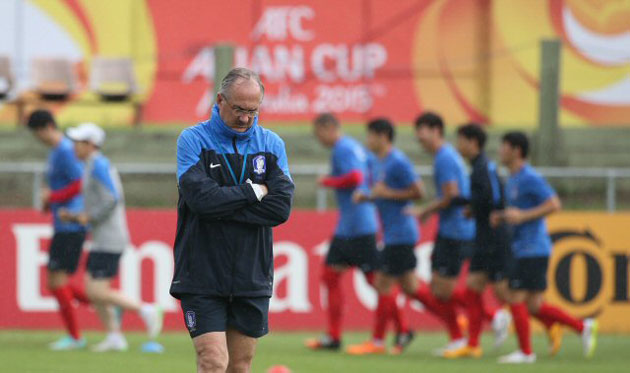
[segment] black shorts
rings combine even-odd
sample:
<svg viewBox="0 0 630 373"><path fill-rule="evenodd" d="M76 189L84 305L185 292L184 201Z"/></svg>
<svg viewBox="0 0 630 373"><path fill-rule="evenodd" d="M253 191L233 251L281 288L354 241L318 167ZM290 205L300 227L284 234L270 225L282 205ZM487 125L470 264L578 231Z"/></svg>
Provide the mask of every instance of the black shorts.
<svg viewBox="0 0 630 373"><path fill-rule="evenodd" d="M336 265L354 267L358 267L365 273L372 272L378 268L378 254L375 234L350 238L334 237L330 245L328 253L325 261L327 265Z"/></svg>
<svg viewBox="0 0 630 373"><path fill-rule="evenodd" d="M406 245L386 245L382 252L380 254L381 267L380 268L382 272L388 275L397 277L411 271L415 270L417 262L414 250L415 246L413 245Z"/></svg>
<svg viewBox="0 0 630 373"><path fill-rule="evenodd" d="M56 232L54 235L50 244L49 257L47 268L52 271L63 271L69 274L74 273L77 269L86 235L84 231L79 232Z"/></svg>
<svg viewBox="0 0 630 373"><path fill-rule="evenodd" d="M511 249L508 245L492 243L488 243L482 247L480 243L476 243L470 263L469 272L483 272L487 274L490 281L493 282L498 282L508 278L511 260Z"/></svg>
<svg viewBox="0 0 630 373"><path fill-rule="evenodd" d="M509 277L509 285L511 289L519 290L544 291L547 287L547 274L549 258L547 257L533 257L529 258L515 258L511 263Z"/></svg>
<svg viewBox="0 0 630 373"><path fill-rule="evenodd" d="M267 334L269 330L268 323L269 297L219 297L197 294L189 294L183 293L180 297L185 324L188 329L191 338L210 332L225 332L229 328L233 328L247 336L254 338L258 338Z"/></svg>
<svg viewBox="0 0 630 373"><path fill-rule="evenodd" d="M118 273L121 253L113 253L94 251L89 254L87 265L87 270L93 279L107 279L115 277Z"/></svg>
<svg viewBox="0 0 630 373"><path fill-rule="evenodd" d="M472 243L469 241L464 241L445 238L441 236L438 236L435 242L431 258L432 262L432 271L436 272L445 277L456 277L458 276L464 259L467 252L471 250Z"/></svg>

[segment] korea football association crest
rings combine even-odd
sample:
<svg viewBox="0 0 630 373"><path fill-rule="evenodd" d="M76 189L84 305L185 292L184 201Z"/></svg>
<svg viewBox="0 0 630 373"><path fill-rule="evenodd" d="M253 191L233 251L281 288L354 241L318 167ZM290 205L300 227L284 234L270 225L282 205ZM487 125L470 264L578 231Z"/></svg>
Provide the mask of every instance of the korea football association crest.
<svg viewBox="0 0 630 373"><path fill-rule="evenodd" d="M253 158L253 172L257 175L263 175L266 171L266 159L264 155L260 155Z"/></svg>
<svg viewBox="0 0 630 373"><path fill-rule="evenodd" d="M186 314L186 324L189 329L190 330L194 330L196 326L196 316L194 311L187 311Z"/></svg>

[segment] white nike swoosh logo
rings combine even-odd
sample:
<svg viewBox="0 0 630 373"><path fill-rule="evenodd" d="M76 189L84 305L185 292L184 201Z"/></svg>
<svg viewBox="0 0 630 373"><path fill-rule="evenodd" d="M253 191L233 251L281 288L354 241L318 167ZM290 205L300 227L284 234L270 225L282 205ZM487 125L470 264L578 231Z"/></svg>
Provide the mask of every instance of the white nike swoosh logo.
<svg viewBox="0 0 630 373"><path fill-rule="evenodd" d="M211 169L218 167L222 166L220 165L222 164L215 164L211 163L210 166Z"/></svg>

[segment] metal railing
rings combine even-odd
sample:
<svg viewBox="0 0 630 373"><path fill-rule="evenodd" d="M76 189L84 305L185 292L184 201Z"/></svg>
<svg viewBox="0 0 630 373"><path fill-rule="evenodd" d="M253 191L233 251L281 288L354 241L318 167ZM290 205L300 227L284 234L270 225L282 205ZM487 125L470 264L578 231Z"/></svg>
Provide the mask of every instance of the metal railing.
<svg viewBox="0 0 630 373"><path fill-rule="evenodd" d="M617 179L630 179L630 168L585 168L563 167L541 167L536 169L545 177L552 179L604 179L606 184L605 193L605 204L608 212L615 212L617 203ZM0 173L33 174L32 191L33 208L40 208L41 199L40 195L44 180L45 164L33 162L22 162L20 163L0 163ZM176 168L175 164L157 163L120 163L115 165L121 174L150 175L171 175L175 178ZM295 176L325 176L329 171L329 167L324 164L301 164L291 166L291 173ZM316 206L318 210L325 210L327 206L327 190L318 186L316 194ZM428 166L417 166L414 170L424 178L432 176L432 168Z"/></svg>

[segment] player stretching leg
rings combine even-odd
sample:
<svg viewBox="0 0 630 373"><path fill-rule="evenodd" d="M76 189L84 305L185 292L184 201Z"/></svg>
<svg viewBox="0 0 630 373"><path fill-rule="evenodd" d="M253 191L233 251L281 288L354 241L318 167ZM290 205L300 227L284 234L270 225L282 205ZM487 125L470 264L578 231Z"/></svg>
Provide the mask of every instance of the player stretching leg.
<svg viewBox="0 0 630 373"><path fill-rule="evenodd" d="M467 346L445 353L446 358L482 357L482 350L478 343L482 328L484 308L482 295L486 285L493 284L496 297L502 303L506 303L509 293L506 272L511 252L507 226L502 224L493 229L490 225L490 215L493 210L504 210L503 187L497 173L496 164L488 159L483 151L487 136L482 127L477 124L471 123L459 127L457 133L457 148L461 155L471 163L472 171L470 178L471 190L471 199L458 198L453 204L467 205L476 224L475 245L471 260L464 294L469 321L469 336ZM509 313L501 309L497 311L492 324L495 335L495 348L500 347L507 338L511 318Z"/></svg>
<svg viewBox="0 0 630 373"><path fill-rule="evenodd" d="M45 110L36 110L30 116L27 123L28 127L38 140L51 148L48 160L47 181L50 189L45 189L42 194L43 206L45 211L50 209L53 215L54 234L50 245L47 277L49 289L56 299L59 305L59 311L69 335L62 338L50 345L51 350L66 350L84 348L87 342L82 338L78 327L73 302L74 300L87 305L89 301L83 290L69 283L69 278L77 269L86 233L85 225L74 222L64 222L59 217L59 210L64 209L75 212L83 210L83 199L81 195L81 179L83 170L81 163L76 157L73 150L72 143L57 126L52 114Z"/></svg>
<svg viewBox="0 0 630 373"><path fill-rule="evenodd" d="M596 346L597 322L592 319L579 320L571 316L561 309L544 302L543 293L547 286L547 270L552 244L546 226L545 217L561 209L561 203L555 192L549 185L527 162L529 143L525 134L521 132L511 132L504 135L500 149L501 162L509 169L510 175L506 185L507 208L503 211L492 212L491 223L497 227L502 221L513 226L512 250L514 259L509 277L509 284L512 291L510 305L518 338L520 349L499 359L500 363L534 363L537 357L532 351L528 316L531 314L545 323L558 323L569 327L582 336L584 356L592 357Z"/></svg>
<svg viewBox="0 0 630 373"><path fill-rule="evenodd" d="M60 218L66 221L78 222L85 225L90 224L92 235L93 245L88 258L87 267L86 289L88 296L93 303L108 333L105 340L94 347L94 351L101 352L111 350L121 351L127 349L127 343L120 330L120 325L114 316L113 307L117 306L124 310L137 312L145 323L150 339L156 338L162 328L162 311L157 305L143 304L126 296L122 292L112 289L110 282L117 274L121 255L128 244L129 238L125 214L123 190L118 173L105 156L99 152L105 138L104 130L90 122L68 130L68 135L75 143L75 152L78 158L85 162L85 170L82 190L85 200L85 211L77 214L66 210L60 211Z"/></svg>
<svg viewBox="0 0 630 373"><path fill-rule="evenodd" d="M353 197L354 202L374 201L378 210L384 235L385 248L380 254L381 268L376 277L375 285L380 295L390 295L398 282L404 291L413 293L417 286L417 279L414 272L417 263L414 251L415 245L419 238L419 233L416 220L404 212L413 201L423 197L423 185L414 171L412 164L403 152L393 147L393 142L395 135L394 127L388 119L377 119L368 123L367 147L376 154L376 160L373 165L370 173L374 183L369 193L362 190L355 190ZM395 344L389 352L393 354L400 354L410 344L413 337L413 332L397 336ZM348 351L357 354L364 354L369 353L374 342L370 341L360 345L352 346L353 350Z"/></svg>
<svg viewBox="0 0 630 373"><path fill-rule="evenodd" d="M314 132L321 144L332 149L332 175L319 180L320 184L327 187L334 188L340 212L339 221L325 261L322 280L328 292L328 332L323 337L306 341L307 348L339 350L341 342L341 326L343 303L341 284L342 275L349 268L356 267L362 270L370 284L374 284L374 272L377 266L376 232L377 226L374 205L368 202L356 203L352 202L352 193L359 188L366 189L367 161L367 154L363 147L355 140L342 134L338 120L332 114L322 114L314 120ZM393 295L379 296L378 305L375 316L377 323L385 324L388 318L392 317L397 324L398 334L406 334L408 331ZM373 353L386 353L382 337L377 333ZM380 326L374 330L383 329L384 335L384 327Z"/></svg>

